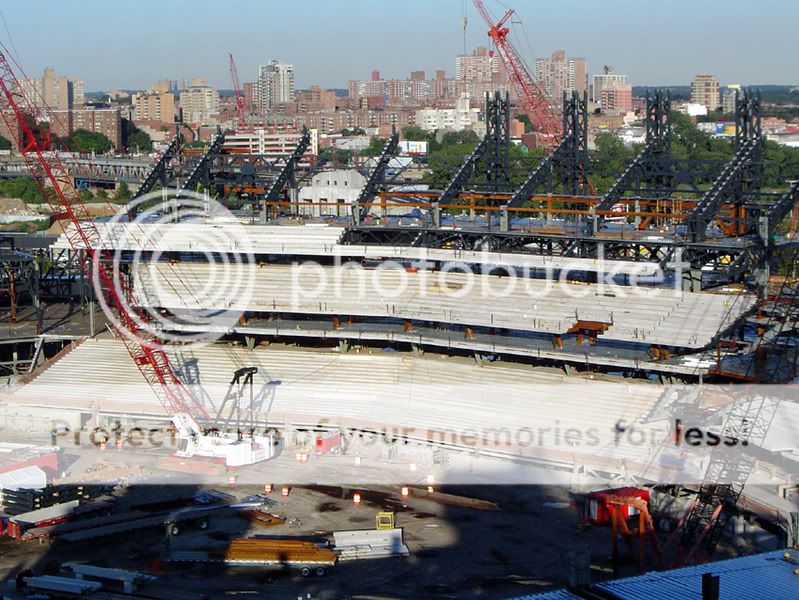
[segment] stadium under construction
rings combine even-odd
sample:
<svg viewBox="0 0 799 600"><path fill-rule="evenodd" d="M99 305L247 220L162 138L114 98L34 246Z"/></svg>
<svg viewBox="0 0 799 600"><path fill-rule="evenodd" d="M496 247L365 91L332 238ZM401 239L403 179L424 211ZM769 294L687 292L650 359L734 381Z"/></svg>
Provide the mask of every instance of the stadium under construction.
<svg viewBox="0 0 799 600"><path fill-rule="evenodd" d="M1 261L10 320L30 319L30 330L5 340L10 385L0 408L8 428L51 433L54 419L71 430L98 424L167 423L177 413L190 412L202 426L208 415L278 432L284 447L302 453L309 432L352 438L347 453L385 466L384 484L408 482L408 464L435 474L435 483L543 482L590 487L654 486L685 498L680 544L688 558L713 551L738 513L775 525L782 542L797 543L797 406L780 385L739 396L727 384L786 384L796 379L798 281L777 269L796 262L797 242L788 223L799 200L799 173L785 173L782 189L764 189L763 172L779 168L764 161L758 93L744 89L737 99L734 155L730 161L698 161L671 157L671 102L667 91L652 90L645 101L645 146L603 196L594 191L588 148L586 99L573 95L563 98L561 138L539 163L510 160L510 101L498 95L486 99L487 134L440 186L406 174L430 171L425 161L396 161L399 134L394 133L364 173L367 182L354 203L299 201L298 186L329 166L308 156L310 132L303 132L293 153L277 160L227 150L220 132L201 154L186 151L178 135L143 180L135 196L149 201L111 221L87 220L77 200L68 197L60 236L13 236ZM669 445L675 421L699 414L711 431L755 448L735 458ZM95 291L81 268L94 262L95 287L102 292L119 280L131 318L147 318L142 351L122 328L106 327L97 303L118 307ZM544 428L598 432L596 444L502 441L477 432ZM89 324L61 333L48 332L46 303L79 303ZM666 432L654 445L617 444L621 433L639 429ZM364 443L364 434L393 430L403 444L377 447ZM75 185L67 166L48 175L32 164L27 175ZM221 264L249 277L246 295L219 274ZM155 389L172 375L193 392L185 396ZM249 368L249 405L242 408L242 377ZM226 403L234 386L240 391L233 409ZM325 473L295 474L325 482ZM663 483L681 478L680 490Z"/></svg>

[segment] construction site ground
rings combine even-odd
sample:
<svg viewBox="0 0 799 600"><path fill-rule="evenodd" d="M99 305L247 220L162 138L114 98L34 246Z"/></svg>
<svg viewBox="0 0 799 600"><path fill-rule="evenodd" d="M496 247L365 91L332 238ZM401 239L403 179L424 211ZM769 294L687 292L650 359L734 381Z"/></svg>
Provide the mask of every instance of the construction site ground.
<svg viewBox="0 0 799 600"><path fill-rule="evenodd" d="M581 546L591 547L594 580L609 577L610 533L606 527L581 528L573 495L565 488L521 486L482 486L445 490L464 499L465 507L436 500L437 492L428 498L426 489L414 489L412 497L402 498L399 489L293 488L287 498L282 498L278 487L273 495L276 504L269 510L289 519L285 525L265 528L237 516L212 517L207 530L188 530L174 538L164 531L151 529L77 544L20 542L4 537L0 543L0 570L6 574L6 587L13 586L13 575L29 567L39 574L46 565L73 561L155 573L159 578L142 589L179 590L199 598L231 596L296 598L310 593L313 598L483 597L500 598L546 590L566 583L566 551ZM303 578L297 571L282 572L272 568L160 562L158 558L167 545L172 551L222 547L232 538L275 535L327 538L331 531L374 528L376 513L384 510L393 511L411 556L341 562L324 577ZM121 503L154 502L187 492L187 488L139 486L121 490ZM225 488L240 498L264 491L254 486ZM361 506L354 505L351 494L356 489L362 494ZM485 510L495 502L501 510ZM483 500L472 507L469 498Z"/></svg>

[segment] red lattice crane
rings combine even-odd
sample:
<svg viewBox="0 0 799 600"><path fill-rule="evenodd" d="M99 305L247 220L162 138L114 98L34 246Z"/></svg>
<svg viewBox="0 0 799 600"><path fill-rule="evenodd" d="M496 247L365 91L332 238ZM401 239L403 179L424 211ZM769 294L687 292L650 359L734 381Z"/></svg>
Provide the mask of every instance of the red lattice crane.
<svg viewBox="0 0 799 600"><path fill-rule="evenodd" d="M146 325L150 320L144 311L133 307L132 292L125 278L114 276L110 252L99 248L100 235L58 155L52 146L49 131L39 126L45 119L41 104L26 97L10 65L6 48L0 44L0 115L25 161L30 174L37 183L57 219L68 220L75 227L64 227L65 234L73 250L86 253L86 258L81 264L87 278L95 279L95 288L102 292L109 306L116 311L121 331L120 337L137 367L158 398L169 416L182 413L208 419L207 413L194 394L177 378L159 340Z"/></svg>
<svg viewBox="0 0 799 600"><path fill-rule="evenodd" d="M232 83L234 91L234 96L236 104L237 120L236 131L244 131L246 127L245 114L245 99L241 88L234 58L232 53L229 53L229 66Z"/></svg>
<svg viewBox="0 0 799 600"><path fill-rule="evenodd" d="M486 8L482 0L473 0L475 6L489 27L488 35L492 40L522 109L528 116L532 125L542 136L544 145L552 147L559 142L562 134L562 123L554 109L552 100L540 84L536 82L521 57L508 38L509 29L506 25L515 13L513 9L508 10L500 20L495 23Z"/></svg>

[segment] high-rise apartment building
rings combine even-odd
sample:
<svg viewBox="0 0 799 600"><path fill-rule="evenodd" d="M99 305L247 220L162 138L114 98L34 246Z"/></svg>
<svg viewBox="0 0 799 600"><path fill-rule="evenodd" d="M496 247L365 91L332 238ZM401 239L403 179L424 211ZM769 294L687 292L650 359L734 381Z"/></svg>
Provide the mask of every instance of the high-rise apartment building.
<svg viewBox="0 0 799 600"><path fill-rule="evenodd" d="M111 143L115 149L122 149L122 119L120 107L106 108L99 108L88 106L80 108L67 110L52 110L50 115L51 119L50 123L51 131L61 138L65 138L79 130L103 134Z"/></svg>
<svg viewBox="0 0 799 600"><path fill-rule="evenodd" d="M58 76L54 69L45 67L42 78L20 79L20 86L22 91L36 107L47 107L54 110L68 110L85 102L83 80L71 78L64 76Z"/></svg>
<svg viewBox="0 0 799 600"><path fill-rule="evenodd" d="M535 62L535 80L540 83L554 102L559 103L564 92L569 93L575 91L582 95L587 91L587 67L585 58L567 58L565 50L556 50L550 58L538 58Z"/></svg>
<svg viewBox="0 0 799 600"><path fill-rule="evenodd" d="M592 76L591 92L590 97L591 101L598 104L601 104L601 94L604 89L613 86L624 86L629 85L628 76L620 74L614 72L613 68L605 65L601 74L597 74Z"/></svg>
<svg viewBox="0 0 799 600"><path fill-rule="evenodd" d="M499 82L504 81L504 72L501 66L499 57L488 52L487 48L483 47L477 47L472 55L461 55L456 58L456 80L486 83L491 82Z"/></svg>
<svg viewBox="0 0 799 600"><path fill-rule="evenodd" d="M242 85L242 91L246 110L251 111L260 109L260 100L259 87L257 82L244 82Z"/></svg>
<svg viewBox="0 0 799 600"><path fill-rule="evenodd" d="M171 87L168 81L160 81L147 91L140 94L133 94L132 98L133 116L134 122L157 122L163 124L170 124L174 121L175 109L175 96L169 91Z"/></svg>
<svg viewBox="0 0 799 600"><path fill-rule="evenodd" d="M740 84L730 84L723 89L722 96L722 111L726 114L730 114L735 113L735 104L737 95L742 89Z"/></svg>
<svg viewBox="0 0 799 600"><path fill-rule="evenodd" d="M718 110L721 105L719 83L715 75L697 75L693 80L691 84L691 96L690 94L691 103L705 106L710 111Z"/></svg>
<svg viewBox="0 0 799 600"><path fill-rule="evenodd" d="M260 105L261 110L267 111L277 104L293 102L295 98L295 77L293 65L288 64L273 60L269 64L260 66L258 82Z"/></svg>
<svg viewBox="0 0 799 600"><path fill-rule="evenodd" d="M206 85L206 81L201 78L193 78L191 85L180 92L180 104L184 120L194 123L205 124L212 124L219 112L219 95L216 89Z"/></svg>
<svg viewBox="0 0 799 600"><path fill-rule="evenodd" d="M617 80L613 80L600 89L599 103L601 110L610 113L625 113L633 111L632 86Z"/></svg>

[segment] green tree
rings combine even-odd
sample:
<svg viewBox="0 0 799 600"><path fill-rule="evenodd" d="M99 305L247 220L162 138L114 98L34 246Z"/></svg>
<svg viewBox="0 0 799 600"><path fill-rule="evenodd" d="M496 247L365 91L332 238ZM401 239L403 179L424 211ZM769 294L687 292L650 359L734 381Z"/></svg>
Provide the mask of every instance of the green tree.
<svg viewBox="0 0 799 600"><path fill-rule="evenodd" d="M404 127L401 131L402 138L409 141L430 141L435 138L434 134L414 125Z"/></svg>
<svg viewBox="0 0 799 600"><path fill-rule="evenodd" d="M152 141L149 135L135 126L131 121L125 120L124 123L124 129L126 133L125 140L125 146L129 152L137 150L143 152L148 152L152 150L153 146Z"/></svg>
<svg viewBox="0 0 799 600"><path fill-rule="evenodd" d="M2 136L0 136L0 150L10 150L12 147L12 143L6 138Z"/></svg>
<svg viewBox="0 0 799 600"><path fill-rule="evenodd" d="M517 120L524 124L524 129L525 133L530 133L534 131L534 129L529 118L527 114L522 113L517 116Z"/></svg>
<svg viewBox="0 0 799 600"><path fill-rule="evenodd" d="M37 184L31 179L21 177L12 179L0 181L0 196L21 199L23 202L31 204L39 204L44 202L41 190Z"/></svg>
<svg viewBox="0 0 799 600"><path fill-rule="evenodd" d="M132 194L127 183L123 181L118 184L117 189L115 193L114 198L116 202L123 203L127 202L132 198Z"/></svg>
<svg viewBox="0 0 799 600"><path fill-rule="evenodd" d="M374 157L378 156L382 153L386 143L385 139L376 138L372 138L370 141L369 146L359 153L363 156L370 157Z"/></svg>
<svg viewBox="0 0 799 600"><path fill-rule="evenodd" d="M85 152L104 153L108 151L112 148L112 143L106 136L101 133L88 131L83 129L78 129L69 136L66 143L68 147L79 152Z"/></svg>

